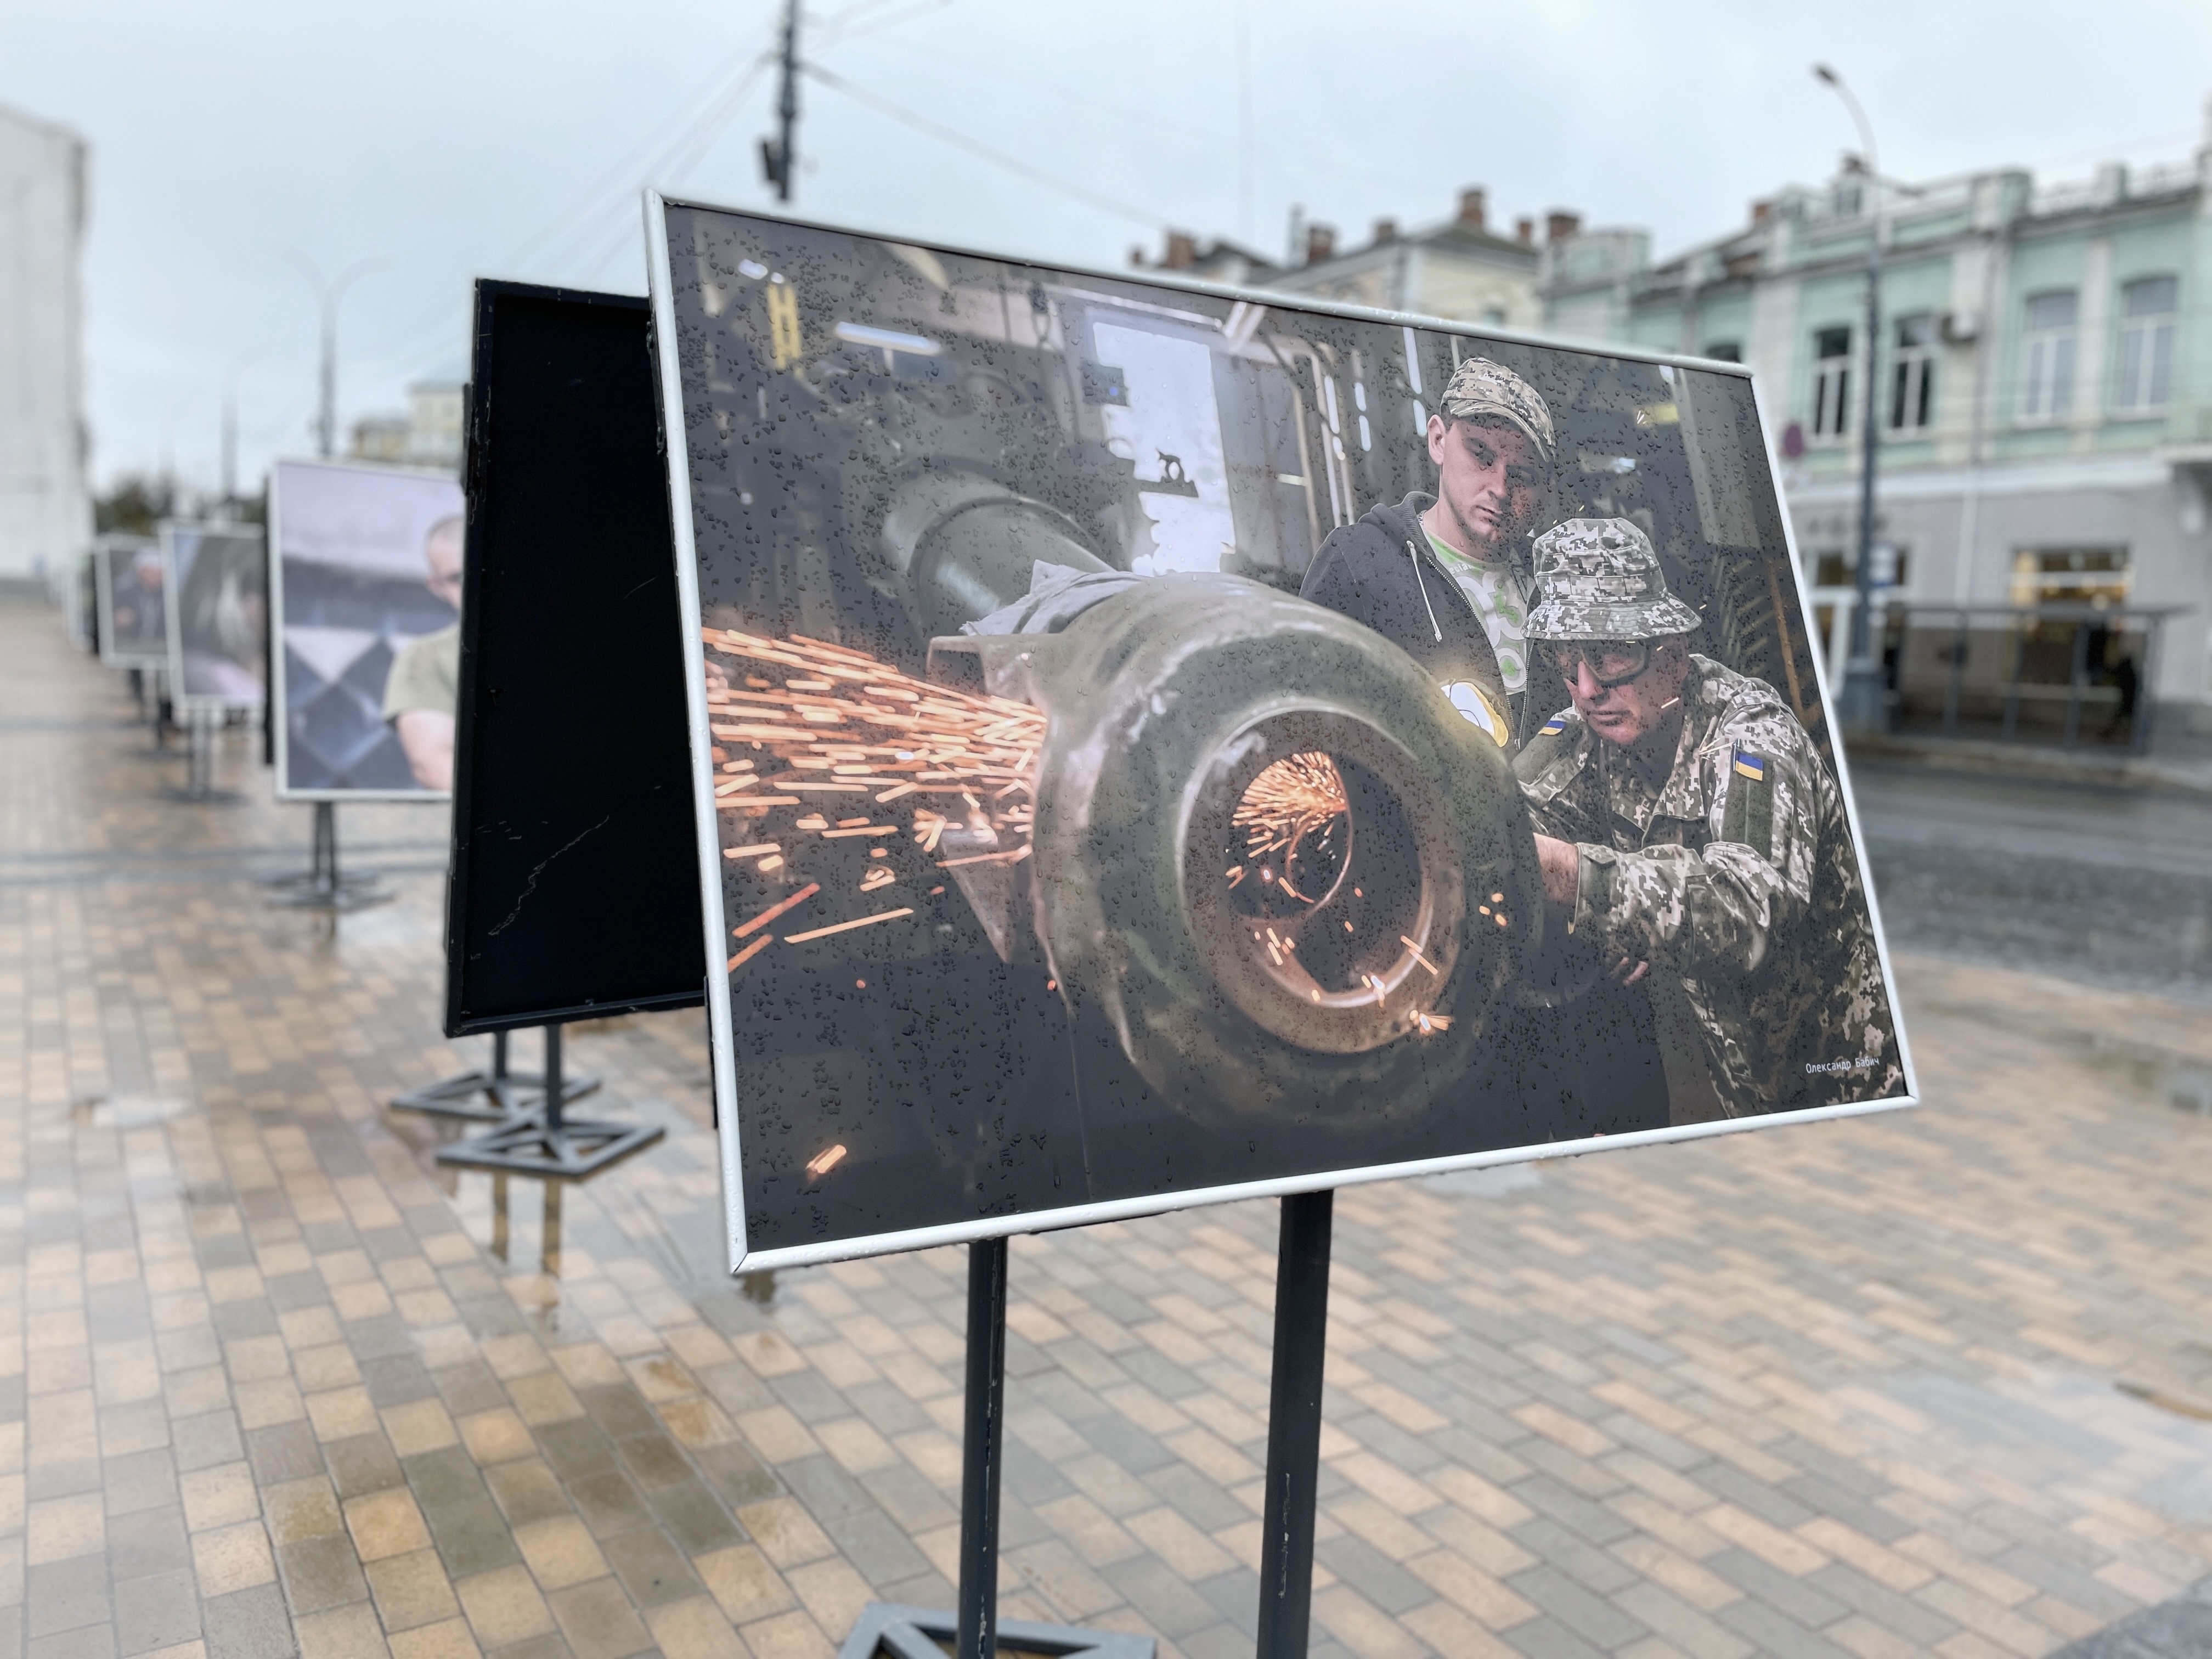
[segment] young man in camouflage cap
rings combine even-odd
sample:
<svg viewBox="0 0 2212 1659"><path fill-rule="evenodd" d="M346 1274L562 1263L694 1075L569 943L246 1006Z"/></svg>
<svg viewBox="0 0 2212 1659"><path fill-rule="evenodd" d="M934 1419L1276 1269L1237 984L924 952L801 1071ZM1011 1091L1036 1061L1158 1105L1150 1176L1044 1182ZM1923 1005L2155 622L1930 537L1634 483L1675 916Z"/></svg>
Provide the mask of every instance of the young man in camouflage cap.
<svg viewBox="0 0 2212 1659"><path fill-rule="evenodd" d="M1302 595L1368 625L1401 646L1437 681L1455 708L1511 753L1565 693L1539 669L1534 697L1526 643L1527 537L1548 507L1557 448L1552 417L1543 398L1521 375L1487 358L1471 358L1458 365L1428 423L1425 441L1439 473L1437 495L1415 490L1395 505L1379 506L1326 538L1305 575Z"/></svg>
<svg viewBox="0 0 2212 1659"><path fill-rule="evenodd" d="M1571 705L1553 717L1514 763L1534 819L1547 899L1578 936L1595 939L1632 979L1649 969L1679 981L1723 1110L1730 1116L1885 1097L1902 1084L1893 1026L1840 793L1800 722L1770 686L1688 649L1699 615L1668 591L1657 557L1640 527L1623 519L1572 519L1537 539L1529 641L1565 680Z"/></svg>

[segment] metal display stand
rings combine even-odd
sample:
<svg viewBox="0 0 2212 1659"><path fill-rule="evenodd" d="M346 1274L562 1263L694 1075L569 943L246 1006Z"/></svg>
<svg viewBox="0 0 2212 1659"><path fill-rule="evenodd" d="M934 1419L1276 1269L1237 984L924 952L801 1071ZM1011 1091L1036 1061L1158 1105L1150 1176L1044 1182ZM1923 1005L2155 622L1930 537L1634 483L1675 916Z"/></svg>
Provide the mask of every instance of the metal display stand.
<svg viewBox="0 0 2212 1659"><path fill-rule="evenodd" d="M997 1620L998 1528L1002 1462L1008 1243L1004 1237L969 1244L962 1515L957 1613L884 1603L868 1603L839 1650L838 1659L944 1659L949 1646L957 1659L998 1659L1000 1655L1044 1659L1152 1659L1157 1644L1147 1636ZM1256 1659L1306 1659L1310 1634L1334 1193L1326 1190L1286 1197L1281 1201Z"/></svg>
<svg viewBox="0 0 2212 1659"><path fill-rule="evenodd" d="M1333 1190L1287 1196L1281 1200L1257 1644L1257 1659L1304 1659L1308 1651L1327 1328L1328 1288L1333 1231Z"/></svg>
<svg viewBox="0 0 2212 1659"><path fill-rule="evenodd" d="M573 1095L562 1077L562 1025L557 1021L545 1025L545 1070L540 1102L537 1109L507 1119L483 1133L441 1147L436 1160L442 1164L500 1170L553 1179L574 1179L587 1176L661 1139L665 1132L660 1126L604 1120L567 1119L563 1106Z"/></svg>
<svg viewBox="0 0 2212 1659"><path fill-rule="evenodd" d="M510 1072L508 1063L509 1031L493 1032L493 1066L490 1072L471 1071L393 1098L391 1108L472 1121L506 1122L524 1117L545 1095L545 1073ZM592 1075L562 1081L562 1104L583 1097L600 1087L600 1079ZM557 1048L556 1026L545 1028L549 1044Z"/></svg>
<svg viewBox="0 0 2212 1659"><path fill-rule="evenodd" d="M274 878L264 884L281 890L281 896L272 902L289 907L349 912L389 902L397 896L381 888L375 876L346 876L340 873L334 802L315 801L310 869L304 873Z"/></svg>
<svg viewBox="0 0 2212 1659"><path fill-rule="evenodd" d="M222 711L209 706L196 706L186 709L187 780L182 789L171 786L161 792L167 799L195 804L214 804L237 800L234 792L216 790L212 781L216 732Z"/></svg>

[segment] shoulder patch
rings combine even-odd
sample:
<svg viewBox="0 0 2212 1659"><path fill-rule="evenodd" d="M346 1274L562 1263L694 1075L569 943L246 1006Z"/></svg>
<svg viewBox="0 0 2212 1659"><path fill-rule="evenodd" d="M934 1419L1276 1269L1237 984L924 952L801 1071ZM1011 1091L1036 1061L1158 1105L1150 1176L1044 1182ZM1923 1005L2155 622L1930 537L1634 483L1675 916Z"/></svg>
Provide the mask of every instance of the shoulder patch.
<svg viewBox="0 0 2212 1659"><path fill-rule="evenodd" d="M1765 757L1740 747L1735 748L1723 810L1722 839L1749 847L1762 858L1772 858L1773 788L1768 777Z"/></svg>
<svg viewBox="0 0 2212 1659"><path fill-rule="evenodd" d="M1564 711L1552 716L1540 729L1539 735L1556 735L1565 730L1567 718Z"/></svg>

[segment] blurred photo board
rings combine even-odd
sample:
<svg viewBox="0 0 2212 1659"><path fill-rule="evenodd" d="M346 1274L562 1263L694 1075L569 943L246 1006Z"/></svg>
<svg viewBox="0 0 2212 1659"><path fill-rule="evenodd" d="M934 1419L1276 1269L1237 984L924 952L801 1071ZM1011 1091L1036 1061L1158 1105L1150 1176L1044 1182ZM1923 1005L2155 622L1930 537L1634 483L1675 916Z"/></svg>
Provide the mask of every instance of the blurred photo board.
<svg viewBox="0 0 2212 1659"><path fill-rule="evenodd" d="M100 658L107 666L127 669L161 668L167 664L168 638L162 557L157 539L110 532L96 538L93 562Z"/></svg>
<svg viewBox="0 0 2212 1659"><path fill-rule="evenodd" d="M441 474L358 464L295 460L277 462L270 478L269 511L275 617L276 796L289 800L444 799L451 790L464 517L461 486Z"/></svg>
<svg viewBox="0 0 2212 1659"><path fill-rule="evenodd" d="M447 891L447 1036L701 1003L705 970L681 637L664 464L659 452L647 304L641 299L485 281L477 289L451 876Z"/></svg>
<svg viewBox="0 0 2212 1659"><path fill-rule="evenodd" d="M80 651L93 652L98 649L97 588L94 555L86 553L70 559L64 578L64 628L70 644Z"/></svg>
<svg viewBox="0 0 2212 1659"><path fill-rule="evenodd" d="M268 621L267 563L263 531L252 526L169 522L160 528L167 606L167 657L173 705L179 710L253 710L265 705Z"/></svg>
<svg viewBox="0 0 2212 1659"><path fill-rule="evenodd" d="M1748 374L1735 366L1581 347L1221 289L1041 266L649 198L647 214L701 827L714 1058L733 1262L761 1267L1102 1220L1167 1208L1913 1104L1914 1087L1769 450Z"/></svg>

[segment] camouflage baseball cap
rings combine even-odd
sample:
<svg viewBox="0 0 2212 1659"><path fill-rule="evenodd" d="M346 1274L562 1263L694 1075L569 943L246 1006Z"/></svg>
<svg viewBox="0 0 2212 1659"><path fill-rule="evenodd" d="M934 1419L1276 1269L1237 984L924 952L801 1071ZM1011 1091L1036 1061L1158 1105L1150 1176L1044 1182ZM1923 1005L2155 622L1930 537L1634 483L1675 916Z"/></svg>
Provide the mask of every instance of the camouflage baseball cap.
<svg viewBox="0 0 2212 1659"><path fill-rule="evenodd" d="M1489 359L1476 357L1464 361L1455 368L1439 400L1439 410L1447 420L1495 420L1511 425L1528 438L1547 466L1555 461L1556 444L1552 417L1543 397L1519 374Z"/></svg>
<svg viewBox="0 0 2212 1659"><path fill-rule="evenodd" d="M1538 597L1526 623L1526 635L1532 640L1646 640L1688 632L1702 622L1698 611L1669 592L1652 544L1637 523L1620 518L1577 518L1566 520L1538 538L1534 544L1534 578Z"/></svg>

